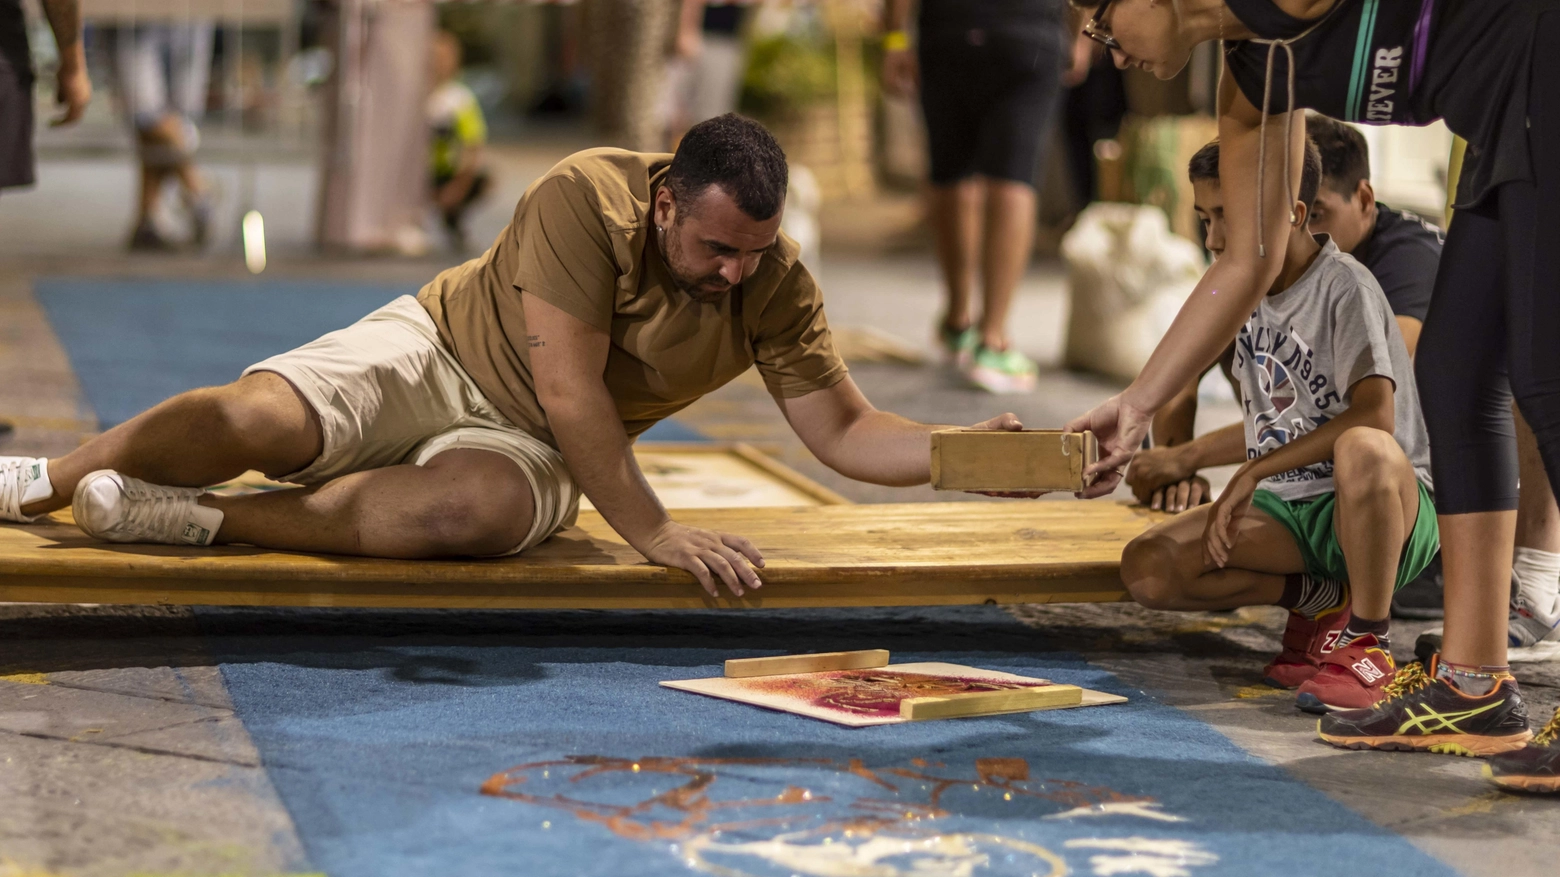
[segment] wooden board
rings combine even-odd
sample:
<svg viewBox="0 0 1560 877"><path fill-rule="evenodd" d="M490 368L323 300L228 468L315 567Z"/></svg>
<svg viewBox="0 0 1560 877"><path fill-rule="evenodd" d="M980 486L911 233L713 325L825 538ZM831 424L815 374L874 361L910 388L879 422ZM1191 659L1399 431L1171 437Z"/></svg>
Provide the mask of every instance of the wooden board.
<svg viewBox="0 0 1560 877"><path fill-rule="evenodd" d="M661 682L664 687L791 713L851 727L864 727L902 723L911 720L903 713L905 700L942 700L976 693L1002 695L1030 691L1056 690L1056 698L1037 695L1033 699L986 703L983 715L1122 703L1126 697L1056 684L1044 679L939 662L892 665L875 669L846 670L733 679L723 677ZM928 707L919 718L948 718L972 714L944 708L940 716L936 707Z"/></svg>
<svg viewBox="0 0 1560 877"><path fill-rule="evenodd" d="M830 652L727 660L724 664L724 677L729 678L741 678L852 669L865 669L883 667L889 663L891 653L883 649Z"/></svg>
<svg viewBox="0 0 1560 877"><path fill-rule="evenodd" d="M683 523L745 535L765 554L764 587L741 599L707 596L688 573L649 564L610 529L596 512L582 513L578 525L519 557L484 560L406 561L298 554L244 547L200 548L99 543L79 532L66 510L35 526L0 524L0 602L467 608L664 608L882 606L1115 601L1125 597L1119 578L1119 557L1126 542L1166 516L1124 503L1070 500L825 506L808 508L686 510L676 515Z"/></svg>
<svg viewBox="0 0 1560 877"><path fill-rule="evenodd" d="M931 439L931 482L934 489L969 491L1079 491L1088 485L1082 470L1098 459L1098 443L1091 432L1067 433L1060 430L1003 431L966 429L949 429L933 432Z"/></svg>

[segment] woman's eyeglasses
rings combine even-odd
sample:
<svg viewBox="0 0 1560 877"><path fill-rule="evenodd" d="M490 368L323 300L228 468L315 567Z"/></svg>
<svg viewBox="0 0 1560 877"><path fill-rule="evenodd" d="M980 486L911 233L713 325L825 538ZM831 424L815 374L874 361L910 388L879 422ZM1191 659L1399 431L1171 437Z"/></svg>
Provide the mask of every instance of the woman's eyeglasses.
<svg viewBox="0 0 1560 877"><path fill-rule="evenodd" d="M1082 31L1085 36L1103 46L1108 50L1119 50L1121 46L1103 23L1102 18L1113 0L1103 0L1092 17L1084 26Z"/></svg>

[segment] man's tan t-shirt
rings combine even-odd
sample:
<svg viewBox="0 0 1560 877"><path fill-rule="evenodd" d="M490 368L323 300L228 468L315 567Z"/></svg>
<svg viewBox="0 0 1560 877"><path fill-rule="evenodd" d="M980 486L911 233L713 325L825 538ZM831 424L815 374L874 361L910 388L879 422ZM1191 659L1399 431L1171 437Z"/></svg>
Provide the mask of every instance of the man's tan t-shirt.
<svg viewBox="0 0 1560 877"><path fill-rule="evenodd" d="M534 391L522 297L530 294L610 334L611 345L603 377L630 439L756 365L772 395L796 397L831 386L846 377L846 367L833 346L816 282L798 260L798 246L782 233L776 246L764 254L755 273L717 303L700 303L676 287L651 237L653 198L672 156L602 148L580 152L559 163L527 190L510 223L486 254L440 274L417 295L438 327L440 336L486 396L519 428L557 447Z"/></svg>

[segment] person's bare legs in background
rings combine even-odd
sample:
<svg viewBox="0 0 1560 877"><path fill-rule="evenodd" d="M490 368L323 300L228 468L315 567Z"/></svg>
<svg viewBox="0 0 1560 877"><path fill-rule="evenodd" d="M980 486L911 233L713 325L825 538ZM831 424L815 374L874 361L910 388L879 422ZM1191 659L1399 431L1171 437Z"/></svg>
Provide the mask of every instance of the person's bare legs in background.
<svg viewBox="0 0 1560 877"><path fill-rule="evenodd" d="M209 222L209 186L194 164L191 143L193 128L175 113L167 113L154 125L138 132L140 163L140 190L134 229L130 243L131 249L168 249L172 246L156 229L154 218L169 176L176 178L183 204L191 218L192 242L198 247L203 246L207 238Z"/></svg>
<svg viewBox="0 0 1560 877"><path fill-rule="evenodd" d="M980 178L971 177L949 185L932 185L930 192L931 220L936 253L943 277L946 301L940 332L944 347L958 366L965 367L972 356L978 337L973 328L972 302L983 235L985 189Z"/></svg>
<svg viewBox="0 0 1560 877"><path fill-rule="evenodd" d="M1029 263L1037 221L1037 200L1035 188L1027 183L987 178L986 183L986 211L982 271L983 310L980 321L981 344L996 350L1007 350L1010 344L1007 326L1015 291Z"/></svg>
<svg viewBox="0 0 1560 877"><path fill-rule="evenodd" d="M119 86L135 127L140 165L140 190L129 248L155 250L171 248L157 230L154 217L169 175L177 178L183 203L190 218L192 243L202 247L206 241L211 213L210 187L193 163L200 136L194 122L204 114L212 53L214 24L197 21L185 23L144 25L122 35L117 43Z"/></svg>
<svg viewBox="0 0 1560 877"><path fill-rule="evenodd" d="M997 367L980 360L1014 356L1007 326L1016 289L1027 267L1033 243L1037 218L1036 190L1029 184L1015 181L977 176L949 185L934 185L931 190L932 227L946 294L946 304L939 332L944 347L977 384L995 391L1029 391L1034 376ZM973 310L973 293L978 283L981 293L981 309L977 320Z"/></svg>

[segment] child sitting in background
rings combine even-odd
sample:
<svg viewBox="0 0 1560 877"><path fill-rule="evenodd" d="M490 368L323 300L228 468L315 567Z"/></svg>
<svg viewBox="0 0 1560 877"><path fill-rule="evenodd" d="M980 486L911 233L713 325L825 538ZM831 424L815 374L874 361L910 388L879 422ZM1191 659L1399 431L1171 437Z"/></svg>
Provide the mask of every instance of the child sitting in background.
<svg viewBox="0 0 1560 877"><path fill-rule="evenodd" d="M1252 605L1280 605L1291 611L1282 654L1264 670L1271 685L1299 689L1296 705L1311 712L1368 707L1379 700L1396 672L1388 642L1388 618L1393 591L1415 578L1434 556L1440 544L1430 490L1429 447L1408 353L1381 288L1368 271L1326 238L1312 237L1307 216L1320 181L1320 158L1309 141L1285 261L1271 289L1236 337L1233 372L1241 387L1244 421L1195 439L1203 465L1244 463L1216 503L1187 511L1136 538L1124 552L1121 576L1140 604L1159 609L1213 610ZM1217 259L1224 247L1225 223L1219 179L1219 148L1216 142L1202 148L1189 163L1197 213L1207 228L1207 246Z"/></svg>
<svg viewBox="0 0 1560 877"><path fill-rule="evenodd" d="M490 177L483 165L482 154L486 139L485 119L474 94L458 77L462 62L462 48L455 34L441 30L435 36L432 55L433 88L426 105L427 120L432 133L431 158L435 201L454 248L463 253L466 249L464 217L469 208L489 189Z"/></svg>

